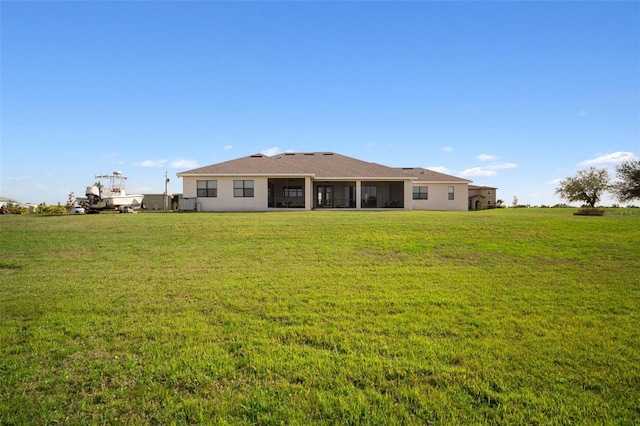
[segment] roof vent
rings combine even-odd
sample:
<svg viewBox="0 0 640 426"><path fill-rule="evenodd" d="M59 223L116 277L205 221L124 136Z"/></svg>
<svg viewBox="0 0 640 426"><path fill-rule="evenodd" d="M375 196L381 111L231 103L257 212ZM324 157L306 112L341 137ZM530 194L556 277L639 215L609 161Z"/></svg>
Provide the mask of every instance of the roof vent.
<svg viewBox="0 0 640 426"><path fill-rule="evenodd" d="M252 155L249 157L254 158L261 158L264 156L261 154L254 154L256 155Z"/></svg>
<svg viewBox="0 0 640 426"><path fill-rule="evenodd" d="M323 153L323 155L327 156L334 155L334 153Z"/></svg>
<svg viewBox="0 0 640 426"><path fill-rule="evenodd" d="M315 154L313 153L304 153L304 155L308 156L312 156Z"/></svg>
<svg viewBox="0 0 640 426"><path fill-rule="evenodd" d="M296 154L294 153L286 153L283 155L288 156L292 156Z"/></svg>

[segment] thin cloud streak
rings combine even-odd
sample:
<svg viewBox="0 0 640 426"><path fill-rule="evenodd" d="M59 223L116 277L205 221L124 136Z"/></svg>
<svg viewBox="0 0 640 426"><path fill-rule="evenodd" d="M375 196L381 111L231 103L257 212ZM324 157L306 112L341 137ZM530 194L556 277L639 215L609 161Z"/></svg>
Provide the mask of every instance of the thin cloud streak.
<svg viewBox="0 0 640 426"><path fill-rule="evenodd" d="M199 167L198 162L194 160L189 160L181 158L177 158L171 162L170 167L176 169L191 169Z"/></svg>
<svg viewBox="0 0 640 426"><path fill-rule="evenodd" d="M636 159L635 155L631 152L618 151L608 154L604 154L600 155L593 159L583 161L578 164L580 166L604 166L617 164L621 163L625 161L632 160Z"/></svg>
<svg viewBox="0 0 640 426"><path fill-rule="evenodd" d="M488 170L481 167L473 167L475 168L466 169L460 172L458 176L464 177L481 176L488 177L497 175L497 172L493 170Z"/></svg>
<svg viewBox="0 0 640 426"><path fill-rule="evenodd" d="M145 160L138 164L139 166L144 167L162 167L166 164L167 160L164 159L160 160L152 160L148 159L150 160Z"/></svg>
<svg viewBox="0 0 640 426"><path fill-rule="evenodd" d="M513 163L493 163L486 166L484 167L487 169L491 170L495 170L512 169L517 168L517 164Z"/></svg>
<svg viewBox="0 0 640 426"><path fill-rule="evenodd" d="M261 154L268 156L273 156L278 154L282 152L281 151L279 148L280 147L271 147L261 151Z"/></svg>
<svg viewBox="0 0 640 426"><path fill-rule="evenodd" d="M426 169L434 171L441 173L448 174L454 174L455 172L455 170L447 168L448 167L442 166L433 166L435 167L428 166L430 167L426 167Z"/></svg>

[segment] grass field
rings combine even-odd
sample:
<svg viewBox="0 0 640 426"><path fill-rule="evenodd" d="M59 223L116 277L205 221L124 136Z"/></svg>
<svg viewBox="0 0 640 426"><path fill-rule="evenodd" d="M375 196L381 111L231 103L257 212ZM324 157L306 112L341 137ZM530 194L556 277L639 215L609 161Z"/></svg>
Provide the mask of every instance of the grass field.
<svg viewBox="0 0 640 426"><path fill-rule="evenodd" d="M239 214L156 214L41 217L0 216L0 424L137 424L142 423L315 424L639 424L640 412L640 215L576 217L570 209L506 209L477 212L296 212Z"/></svg>

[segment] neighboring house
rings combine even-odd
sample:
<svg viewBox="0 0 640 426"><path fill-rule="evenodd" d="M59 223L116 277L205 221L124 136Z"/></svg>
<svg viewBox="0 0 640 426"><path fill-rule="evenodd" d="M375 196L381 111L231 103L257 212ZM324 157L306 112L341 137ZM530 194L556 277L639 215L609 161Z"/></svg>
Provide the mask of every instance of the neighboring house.
<svg viewBox="0 0 640 426"><path fill-rule="evenodd" d="M469 185L468 191L469 207L468 205L469 210L480 210L493 208L497 208L496 200L496 196L497 188L494 187L484 186Z"/></svg>
<svg viewBox="0 0 640 426"><path fill-rule="evenodd" d="M267 211L276 209L333 209L338 208L361 209L377 209L394 208L398 209L467 210L468 185L471 181L420 168L394 168L353 158L330 152L315 152L311 153L286 153L270 156L256 154L179 173L176 176L183 178L183 198L180 202L180 210L213 211Z"/></svg>
<svg viewBox="0 0 640 426"><path fill-rule="evenodd" d="M0 206L5 206L5 207L9 204L14 204L12 205L20 204L17 202L9 198L4 197L0 197Z"/></svg>

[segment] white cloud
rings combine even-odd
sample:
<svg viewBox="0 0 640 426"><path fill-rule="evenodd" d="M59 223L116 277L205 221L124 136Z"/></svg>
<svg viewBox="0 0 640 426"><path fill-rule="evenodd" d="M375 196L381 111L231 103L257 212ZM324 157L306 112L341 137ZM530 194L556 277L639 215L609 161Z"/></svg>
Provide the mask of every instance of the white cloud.
<svg viewBox="0 0 640 426"><path fill-rule="evenodd" d="M462 177L481 176L494 176L498 173L497 172L493 170L488 170L481 167L473 167L475 168L466 169L460 172L458 175Z"/></svg>
<svg viewBox="0 0 640 426"><path fill-rule="evenodd" d="M454 174L455 172L455 170L449 169L447 167L441 166L437 166L433 167L426 167L426 169L431 170L442 173L447 174Z"/></svg>
<svg viewBox="0 0 640 426"><path fill-rule="evenodd" d="M553 179L547 182L548 185L554 185L554 186L559 184L563 179L559 178L555 178L557 179Z"/></svg>
<svg viewBox="0 0 640 426"><path fill-rule="evenodd" d="M493 170L497 170L510 169L517 168L517 164L513 163L493 163L486 166L486 169Z"/></svg>
<svg viewBox="0 0 640 426"><path fill-rule="evenodd" d="M261 154L268 156L273 156L284 152L287 153L295 152L295 151L291 149L283 150L285 151L279 150L281 149L277 147L273 147L262 151Z"/></svg>
<svg viewBox="0 0 640 426"><path fill-rule="evenodd" d="M587 115L587 114L586 110L582 110L578 112L578 117L583 117Z"/></svg>
<svg viewBox="0 0 640 426"><path fill-rule="evenodd" d="M508 163L494 162L485 166L466 169L460 172L458 175L464 177L478 176L483 177L488 177L498 175L497 170L513 169L517 168L517 164L513 163ZM495 158L495 157L483 154L477 158L479 159L484 156L485 159L491 158Z"/></svg>
<svg viewBox="0 0 640 426"><path fill-rule="evenodd" d="M282 152L281 151L278 147L271 147L261 151L261 154L268 156L273 156L278 154Z"/></svg>
<svg viewBox="0 0 640 426"><path fill-rule="evenodd" d="M602 166L618 164L625 161L630 160L636 159L635 155L631 152L625 152L620 151L612 153L600 155L593 159L583 161L578 164L580 166Z"/></svg>
<svg viewBox="0 0 640 426"><path fill-rule="evenodd" d="M444 152L453 152L453 148L452 148L448 146L445 146L440 149L440 150Z"/></svg>
<svg viewBox="0 0 640 426"><path fill-rule="evenodd" d="M495 160L496 158L495 156L487 154L481 154L476 157L476 159L480 161L488 161Z"/></svg>
<svg viewBox="0 0 640 426"><path fill-rule="evenodd" d="M191 169L199 167L197 161L193 160L189 160L181 158L176 158L170 164L171 168L182 169Z"/></svg>
<svg viewBox="0 0 640 426"><path fill-rule="evenodd" d="M144 167L162 167L166 164L167 160L163 159L161 160L145 160L138 164L139 166Z"/></svg>
<svg viewBox="0 0 640 426"><path fill-rule="evenodd" d="M230 150L234 147L232 145L228 145L224 147L224 150Z"/></svg>

